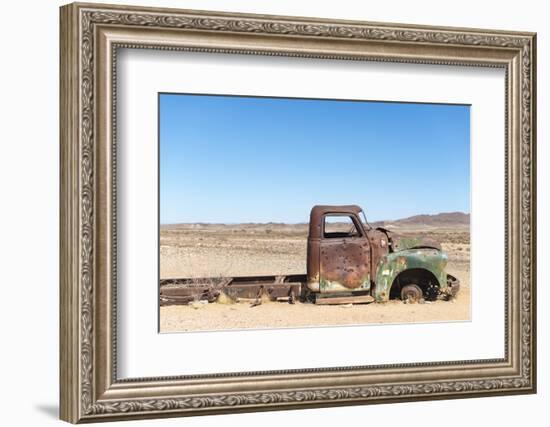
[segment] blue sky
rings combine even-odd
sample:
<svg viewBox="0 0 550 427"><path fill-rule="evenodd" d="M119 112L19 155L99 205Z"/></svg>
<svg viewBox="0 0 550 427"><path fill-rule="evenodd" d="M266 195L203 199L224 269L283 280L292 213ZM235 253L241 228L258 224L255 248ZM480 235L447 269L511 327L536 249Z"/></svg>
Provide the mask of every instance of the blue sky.
<svg viewBox="0 0 550 427"><path fill-rule="evenodd" d="M249 222L307 222L311 207L316 204L358 204L364 208L368 221L401 218L414 215L456 211L470 212L470 107L461 105L399 103L353 101L172 94L159 94L160 174L160 220L162 224L192 222L230 223Z"/></svg>

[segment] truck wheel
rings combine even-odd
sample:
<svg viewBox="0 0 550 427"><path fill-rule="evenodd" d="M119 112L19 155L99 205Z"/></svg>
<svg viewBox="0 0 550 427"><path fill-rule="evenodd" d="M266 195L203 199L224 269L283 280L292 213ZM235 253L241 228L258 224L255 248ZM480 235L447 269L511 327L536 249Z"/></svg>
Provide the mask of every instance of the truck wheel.
<svg viewBox="0 0 550 427"><path fill-rule="evenodd" d="M302 291L300 297L300 301L304 303L311 303L311 304L315 303L315 294L312 292L304 288L303 286Z"/></svg>
<svg viewBox="0 0 550 427"><path fill-rule="evenodd" d="M421 301L423 294L422 290L418 285L414 284L408 284L410 285L403 286L401 290L401 300L405 303L417 303Z"/></svg>

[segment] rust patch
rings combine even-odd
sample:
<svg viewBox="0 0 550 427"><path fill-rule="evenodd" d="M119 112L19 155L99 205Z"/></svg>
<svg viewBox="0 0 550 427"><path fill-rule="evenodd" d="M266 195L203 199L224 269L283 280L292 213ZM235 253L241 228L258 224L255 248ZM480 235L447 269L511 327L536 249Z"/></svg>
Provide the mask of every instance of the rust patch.
<svg viewBox="0 0 550 427"><path fill-rule="evenodd" d="M370 287L370 263L368 262L370 257L370 253L368 242L364 241L360 242L330 242L321 245L321 269L320 273L321 281L321 291L336 290L340 287L351 289L366 288Z"/></svg>

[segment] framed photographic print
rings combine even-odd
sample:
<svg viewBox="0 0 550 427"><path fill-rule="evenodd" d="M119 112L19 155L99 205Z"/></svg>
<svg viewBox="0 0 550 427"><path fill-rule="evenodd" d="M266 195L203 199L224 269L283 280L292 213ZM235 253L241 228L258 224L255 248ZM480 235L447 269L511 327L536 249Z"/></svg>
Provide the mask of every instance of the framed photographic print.
<svg viewBox="0 0 550 427"><path fill-rule="evenodd" d="M325 99L159 93L160 332L356 324L470 320L469 249L470 149L470 105L460 105ZM387 175L379 164L390 157L393 171ZM411 216L424 208L445 213ZM366 211L350 202L367 202ZM412 303L433 304L420 310ZM368 309L363 304L378 302ZM428 164L430 173L422 172Z"/></svg>
<svg viewBox="0 0 550 427"><path fill-rule="evenodd" d="M536 391L535 116L535 33L526 33L90 4L73 4L61 7L61 347L60 351L61 419L72 422L144 418L529 393Z"/></svg>

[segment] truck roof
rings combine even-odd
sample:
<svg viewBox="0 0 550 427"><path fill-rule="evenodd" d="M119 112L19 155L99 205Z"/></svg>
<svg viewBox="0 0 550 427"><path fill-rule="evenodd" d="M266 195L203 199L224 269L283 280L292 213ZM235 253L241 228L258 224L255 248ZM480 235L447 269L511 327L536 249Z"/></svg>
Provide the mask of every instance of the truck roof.
<svg viewBox="0 0 550 427"><path fill-rule="evenodd" d="M354 205L315 205L311 211L311 218L321 216L328 213L348 213L359 214L362 210L360 206Z"/></svg>

